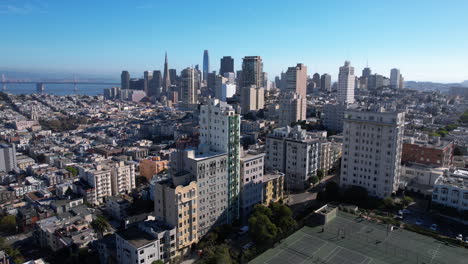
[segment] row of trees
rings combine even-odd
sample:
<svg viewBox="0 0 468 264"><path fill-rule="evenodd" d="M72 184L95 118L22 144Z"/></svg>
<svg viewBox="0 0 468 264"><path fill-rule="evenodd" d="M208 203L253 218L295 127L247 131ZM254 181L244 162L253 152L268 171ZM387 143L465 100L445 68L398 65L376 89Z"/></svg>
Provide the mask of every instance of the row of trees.
<svg viewBox="0 0 468 264"><path fill-rule="evenodd" d="M6 234L11 234L16 232L17 230L17 226L16 217L13 215L7 215L0 218L0 232Z"/></svg>
<svg viewBox="0 0 468 264"><path fill-rule="evenodd" d="M255 206L252 214L249 219L249 233L253 241L260 247L269 247L277 241L288 236L295 230L296 222L293 218L291 209L282 203L272 203L267 207L261 204Z"/></svg>
<svg viewBox="0 0 468 264"><path fill-rule="evenodd" d="M7 255L13 259L14 263L22 263L25 261L19 250L13 248L4 241L6 240L2 237L0 237L0 251L4 251Z"/></svg>

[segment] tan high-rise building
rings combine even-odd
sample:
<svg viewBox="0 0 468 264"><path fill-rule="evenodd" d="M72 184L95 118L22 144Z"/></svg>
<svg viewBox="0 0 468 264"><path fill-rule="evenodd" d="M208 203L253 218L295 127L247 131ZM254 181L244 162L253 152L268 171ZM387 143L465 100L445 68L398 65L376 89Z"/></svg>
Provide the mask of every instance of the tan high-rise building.
<svg viewBox="0 0 468 264"><path fill-rule="evenodd" d="M259 110L264 108L264 88L255 86L256 85L252 85L250 86L241 88L241 108L242 114L245 114L251 111Z"/></svg>
<svg viewBox="0 0 468 264"><path fill-rule="evenodd" d="M282 93L280 100L280 116L279 120L280 126L288 126L293 122L306 119L306 108L307 100L306 102L307 80L307 67L303 64L298 63L295 67L289 67L285 75L285 88Z"/></svg>
<svg viewBox="0 0 468 264"><path fill-rule="evenodd" d="M279 119L279 123L280 127L291 125L291 123L297 121L306 119L306 105L307 103L306 98L302 97L298 94L293 92L285 92L281 97L279 102L280 104Z"/></svg>
<svg viewBox="0 0 468 264"><path fill-rule="evenodd" d="M198 73L196 69L189 67L188 67L181 72L182 85L181 86L182 95L181 97L183 103L187 105L191 105L196 104L198 103L199 81Z"/></svg>
<svg viewBox="0 0 468 264"><path fill-rule="evenodd" d="M241 88L246 87L248 87L252 85L256 85L258 87L262 87L263 83L263 64L262 60L260 56L247 56L243 58L242 69L242 74L241 83L240 81Z"/></svg>
<svg viewBox="0 0 468 264"><path fill-rule="evenodd" d="M286 87L285 92L294 92L298 94L304 98L306 98L307 84L307 68L304 64L300 63L293 67L289 67L285 75L286 81Z"/></svg>

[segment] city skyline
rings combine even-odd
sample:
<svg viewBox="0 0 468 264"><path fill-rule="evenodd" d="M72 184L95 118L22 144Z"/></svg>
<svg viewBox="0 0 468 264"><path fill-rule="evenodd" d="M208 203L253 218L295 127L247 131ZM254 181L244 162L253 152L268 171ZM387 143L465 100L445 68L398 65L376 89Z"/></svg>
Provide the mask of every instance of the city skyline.
<svg viewBox="0 0 468 264"><path fill-rule="evenodd" d="M162 70L166 50L172 67L179 71L189 66L202 65L201 54L205 49L209 51L211 59L211 69L219 70L219 60L224 56L232 56L235 60L235 70L240 69L242 58L246 56L261 56L271 80L292 65L303 62L309 69L309 73L329 73L336 81L339 67L346 60L350 60L359 73L367 64L376 73L389 76L391 68L398 68L405 76L405 80L444 82L459 82L468 79L468 54L464 48L468 45L468 38L461 34L468 24L463 12L468 6L465 1L456 1L450 5L439 6L437 1L425 1L423 6L420 1L383 3L376 6L369 1L358 1L351 6L344 6L338 1L323 3L310 3L301 0L295 5L281 5L274 3L256 2L248 5L229 3L218 6L205 2L201 4L189 3L182 9L173 3L159 3L155 1L119 2L112 6L93 3L93 9L88 9L88 2L70 3L50 1L46 4L35 1L6 1L0 5L0 23L9 26L3 35L7 42L0 43L0 49L4 51L3 62L0 67L19 70L63 71L80 73L119 74L121 70L127 70L131 73L147 70ZM210 21L196 20L197 11L208 7L212 17ZM198 24L181 34L175 28L190 21ZM312 19L305 19L314 9L317 15ZM231 19L222 19L227 9ZM271 16L280 10L283 15L276 17ZM456 39L457 43L448 43L446 39ZM158 12L158 16L153 15L156 10L164 10L168 12ZM311 37L311 30L321 38ZM169 28L167 20L173 24Z"/></svg>

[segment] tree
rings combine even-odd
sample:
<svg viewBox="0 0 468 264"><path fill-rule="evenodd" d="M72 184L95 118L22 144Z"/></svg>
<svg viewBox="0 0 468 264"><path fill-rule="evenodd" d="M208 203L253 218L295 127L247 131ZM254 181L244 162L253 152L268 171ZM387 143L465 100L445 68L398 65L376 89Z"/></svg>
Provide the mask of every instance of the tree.
<svg viewBox="0 0 468 264"><path fill-rule="evenodd" d="M16 217L13 215L9 215L2 217L0 220L0 232L11 233L12 233L16 232L16 228L17 226Z"/></svg>
<svg viewBox="0 0 468 264"><path fill-rule="evenodd" d="M136 186L138 187L148 184L148 181L146 177L142 176L138 176L137 178L136 176Z"/></svg>
<svg viewBox="0 0 468 264"><path fill-rule="evenodd" d="M160 260L155 260L157 261L154 261L150 264L164 264L164 261Z"/></svg>
<svg viewBox="0 0 468 264"><path fill-rule="evenodd" d="M261 245L269 245L273 243L278 234L278 229L270 220L266 215L260 214L256 214L249 218L249 232L253 240L257 243Z"/></svg>
<svg viewBox="0 0 468 264"><path fill-rule="evenodd" d="M93 228L98 235L102 238L104 233L105 232L109 230L110 230L110 225L107 220L107 219L102 216L97 216L91 223L92 228Z"/></svg>
<svg viewBox="0 0 468 264"><path fill-rule="evenodd" d="M414 201L411 197L407 196L404 196L402 200L403 207L404 205L405 207L410 205L410 204L414 202Z"/></svg>
<svg viewBox="0 0 468 264"><path fill-rule="evenodd" d="M265 206L261 204L258 204L254 206L254 209L252 215L265 215L270 218L271 218L272 214L272 212L270 208Z"/></svg>
<svg viewBox="0 0 468 264"><path fill-rule="evenodd" d="M317 182L318 184L319 179L318 177L314 175L314 176L309 177L308 182L309 180L309 183L313 184L314 187Z"/></svg>
<svg viewBox="0 0 468 264"><path fill-rule="evenodd" d="M287 206L283 204L279 203L271 203L269 207L271 209L272 215L270 219L275 225L278 229L280 235L284 237L294 230L295 226L296 226L296 222L293 217L293 215L291 209Z"/></svg>
<svg viewBox="0 0 468 264"><path fill-rule="evenodd" d="M393 208L395 204L394 205L394 201L391 197L387 197L382 200L383 202L383 203L387 209L389 209Z"/></svg>
<svg viewBox="0 0 468 264"><path fill-rule="evenodd" d="M67 169L66 170L70 172L73 176L74 177L76 177L78 174L78 169L74 167L70 166L69 166L65 168Z"/></svg>
<svg viewBox="0 0 468 264"><path fill-rule="evenodd" d="M318 170L317 172L317 176L320 181L323 179L324 175L324 171L322 170Z"/></svg>

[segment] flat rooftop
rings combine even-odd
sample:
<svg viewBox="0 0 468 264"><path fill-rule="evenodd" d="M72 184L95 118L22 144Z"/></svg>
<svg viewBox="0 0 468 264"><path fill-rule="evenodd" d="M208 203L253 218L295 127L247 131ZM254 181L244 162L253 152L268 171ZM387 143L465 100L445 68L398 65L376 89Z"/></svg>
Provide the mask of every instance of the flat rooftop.
<svg viewBox="0 0 468 264"><path fill-rule="evenodd" d="M304 227L285 239L277 246L268 250L250 262L254 264L314 263L347 264L406 264L415 263L420 264L424 263L429 264L464 264L468 258L468 249L452 245L448 245L431 237L425 236L403 229L397 229L387 234L387 225L380 224L361 219L353 215L339 211L337 217L324 226Z"/></svg>

